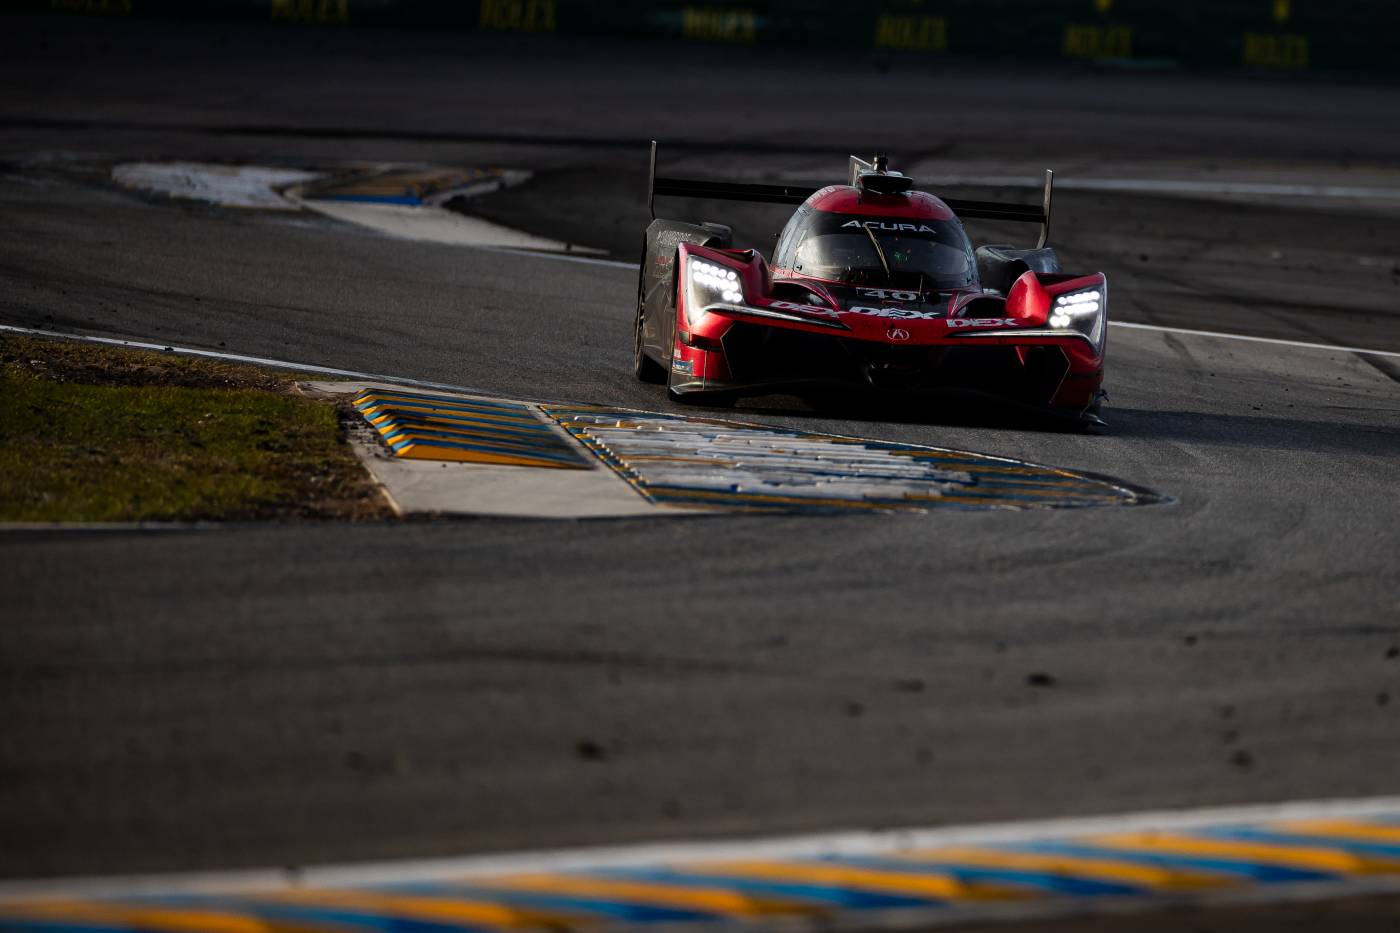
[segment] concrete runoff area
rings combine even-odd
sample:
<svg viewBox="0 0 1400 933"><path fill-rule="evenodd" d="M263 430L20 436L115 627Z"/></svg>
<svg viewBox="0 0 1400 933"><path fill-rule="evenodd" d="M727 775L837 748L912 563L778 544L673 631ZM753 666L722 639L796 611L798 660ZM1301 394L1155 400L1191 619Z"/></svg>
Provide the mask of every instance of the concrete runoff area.
<svg viewBox="0 0 1400 933"><path fill-rule="evenodd" d="M1391 357L1112 328L1103 437L981 421L962 412L820 414L779 396L708 414L786 428L971 450L1109 475L1175 496L1174 505L1137 509L564 522L489 518L367 526L303 524L170 531L0 531L3 701L0 875L19 878L328 863L867 827L924 826L1267 801L1391 795L1400 765L1400 580L1394 558L1400 387ZM511 398L583 399L636 410L677 410L629 374L635 273L629 269L390 238L331 220L144 202L80 166L167 158L309 165L333 158L518 166L537 173L529 184L473 202L484 220L552 239L594 244L631 263L645 216L631 144L655 136L691 144L689 169L820 178L871 141L911 165L949 146L973 161L1032 146L1065 174L1081 159L1118 178L1137 160L1212 159L1245 169L1267 155L1292 171L1395 162L1400 129L1370 116L1394 103L1391 84L1268 81L1198 74L1097 74L1073 69L809 60L721 51L735 79L682 113L665 105L674 85L644 79L664 59L676 82L713 86L714 65L628 45L351 34L272 31L50 19L0 36L0 200L6 219L0 313L6 323L155 340L462 386ZM1122 321L1397 351L1394 216L1339 204L1221 203L1120 192L1064 191L1053 236L1067 262L1105 270ZM1277 922L1393 926L1394 901L1376 898L1325 908L1258 908ZM758 238L771 232L768 215L736 218ZM704 220L734 217L721 205L697 205ZM458 93L491 78L500 96ZM170 81L198 62L199 83Z"/></svg>
<svg viewBox="0 0 1400 933"><path fill-rule="evenodd" d="M373 429L351 423L349 440L373 477L382 485L400 515L483 515L565 519L653 515L655 509L609 469L579 448L579 469L538 469L485 462L465 462L428 458L408 459L393 455ZM404 390L391 383L323 381L304 385L312 393L330 396L358 396L372 389ZM568 442L567 435L559 431L560 442ZM540 415L541 427L549 422Z"/></svg>

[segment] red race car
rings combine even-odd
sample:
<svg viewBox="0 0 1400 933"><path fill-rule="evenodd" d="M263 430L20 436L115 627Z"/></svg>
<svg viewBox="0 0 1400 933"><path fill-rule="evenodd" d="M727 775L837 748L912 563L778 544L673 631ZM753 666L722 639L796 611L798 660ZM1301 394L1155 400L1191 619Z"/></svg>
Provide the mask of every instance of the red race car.
<svg viewBox="0 0 1400 933"><path fill-rule="evenodd" d="M914 189L913 179L889 169L882 155L868 163L852 156L850 183L817 189L656 177L656 143L652 143L649 205L658 195L799 205L781 233L770 261L754 249L734 249L728 226L655 219L648 225L639 278L634 351L635 375L645 382L665 383L676 400L724 404L742 395L858 389L913 394L958 390L989 395L1094 425L1098 420L1107 333L1107 288L1104 274L1065 274L1048 240L1053 174L1047 172L1042 206L944 199ZM1040 241L1032 250L993 245L973 248L959 218L1021 221L1040 225Z"/></svg>

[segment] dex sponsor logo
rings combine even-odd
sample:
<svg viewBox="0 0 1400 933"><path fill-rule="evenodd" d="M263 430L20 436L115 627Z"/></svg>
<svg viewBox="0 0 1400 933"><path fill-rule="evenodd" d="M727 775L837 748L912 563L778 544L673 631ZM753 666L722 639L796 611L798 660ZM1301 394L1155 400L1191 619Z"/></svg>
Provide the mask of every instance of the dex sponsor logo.
<svg viewBox="0 0 1400 933"><path fill-rule="evenodd" d="M948 322L949 332L959 328L1014 328L1021 325L1021 321L1015 318L951 318Z"/></svg>
<svg viewBox="0 0 1400 933"><path fill-rule="evenodd" d="M828 308L820 307L779 300L769 302L768 307L783 310L830 317L834 316L834 312Z"/></svg>
<svg viewBox="0 0 1400 933"><path fill-rule="evenodd" d="M942 317L942 311L923 311L895 306L885 307L859 306L852 306L845 310L850 313L879 318L901 320L933 320Z"/></svg>

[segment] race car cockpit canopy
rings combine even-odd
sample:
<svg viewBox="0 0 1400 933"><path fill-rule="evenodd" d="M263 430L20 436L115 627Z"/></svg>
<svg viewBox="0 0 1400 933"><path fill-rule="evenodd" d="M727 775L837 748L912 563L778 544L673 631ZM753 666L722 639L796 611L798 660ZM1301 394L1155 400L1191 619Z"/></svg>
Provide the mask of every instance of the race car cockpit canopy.
<svg viewBox="0 0 1400 933"><path fill-rule="evenodd" d="M774 266L803 276L846 284L921 289L927 287L942 290L967 287L975 281L975 260L971 244L958 220L927 217L867 216L803 208L796 213L780 238L773 259Z"/></svg>

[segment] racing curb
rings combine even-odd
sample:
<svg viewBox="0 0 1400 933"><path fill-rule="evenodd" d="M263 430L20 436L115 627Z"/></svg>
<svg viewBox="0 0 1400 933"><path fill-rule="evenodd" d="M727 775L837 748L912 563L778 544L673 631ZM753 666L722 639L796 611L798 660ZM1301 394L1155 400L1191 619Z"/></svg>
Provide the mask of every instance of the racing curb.
<svg viewBox="0 0 1400 933"><path fill-rule="evenodd" d="M960 924L1113 914L1142 914L1155 909L1277 903L1400 893L1400 798L1381 798L1027 823L744 840L724 843L678 843L554 852L220 875L0 883L0 931L114 933L135 928L179 933L290 930L331 933L349 926L373 931L594 930L766 931L924 929Z"/></svg>
<svg viewBox="0 0 1400 933"><path fill-rule="evenodd" d="M614 518L652 515L657 511L539 411L539 405L459 392L430 391L377 381L313 381L300 384L309 396L353 398L365 420L352 425L348 440L375 482L383 488L400 515L483 516L553 519Z"/></svg>
<svg viewBox="0 0 1400 933"><path fill-rule="evenodd" d="M492 515L541 518L619 517L731 513L804 514L927 512L938 510L1051 509L1157 504L1171 499L1113 479L968 451L806 432L763 424L589 405L548 404L366 383L303 382L311 394L354 396L354 406L376 433L351 430L352 443L363 463L404 513Z"/></svg>

